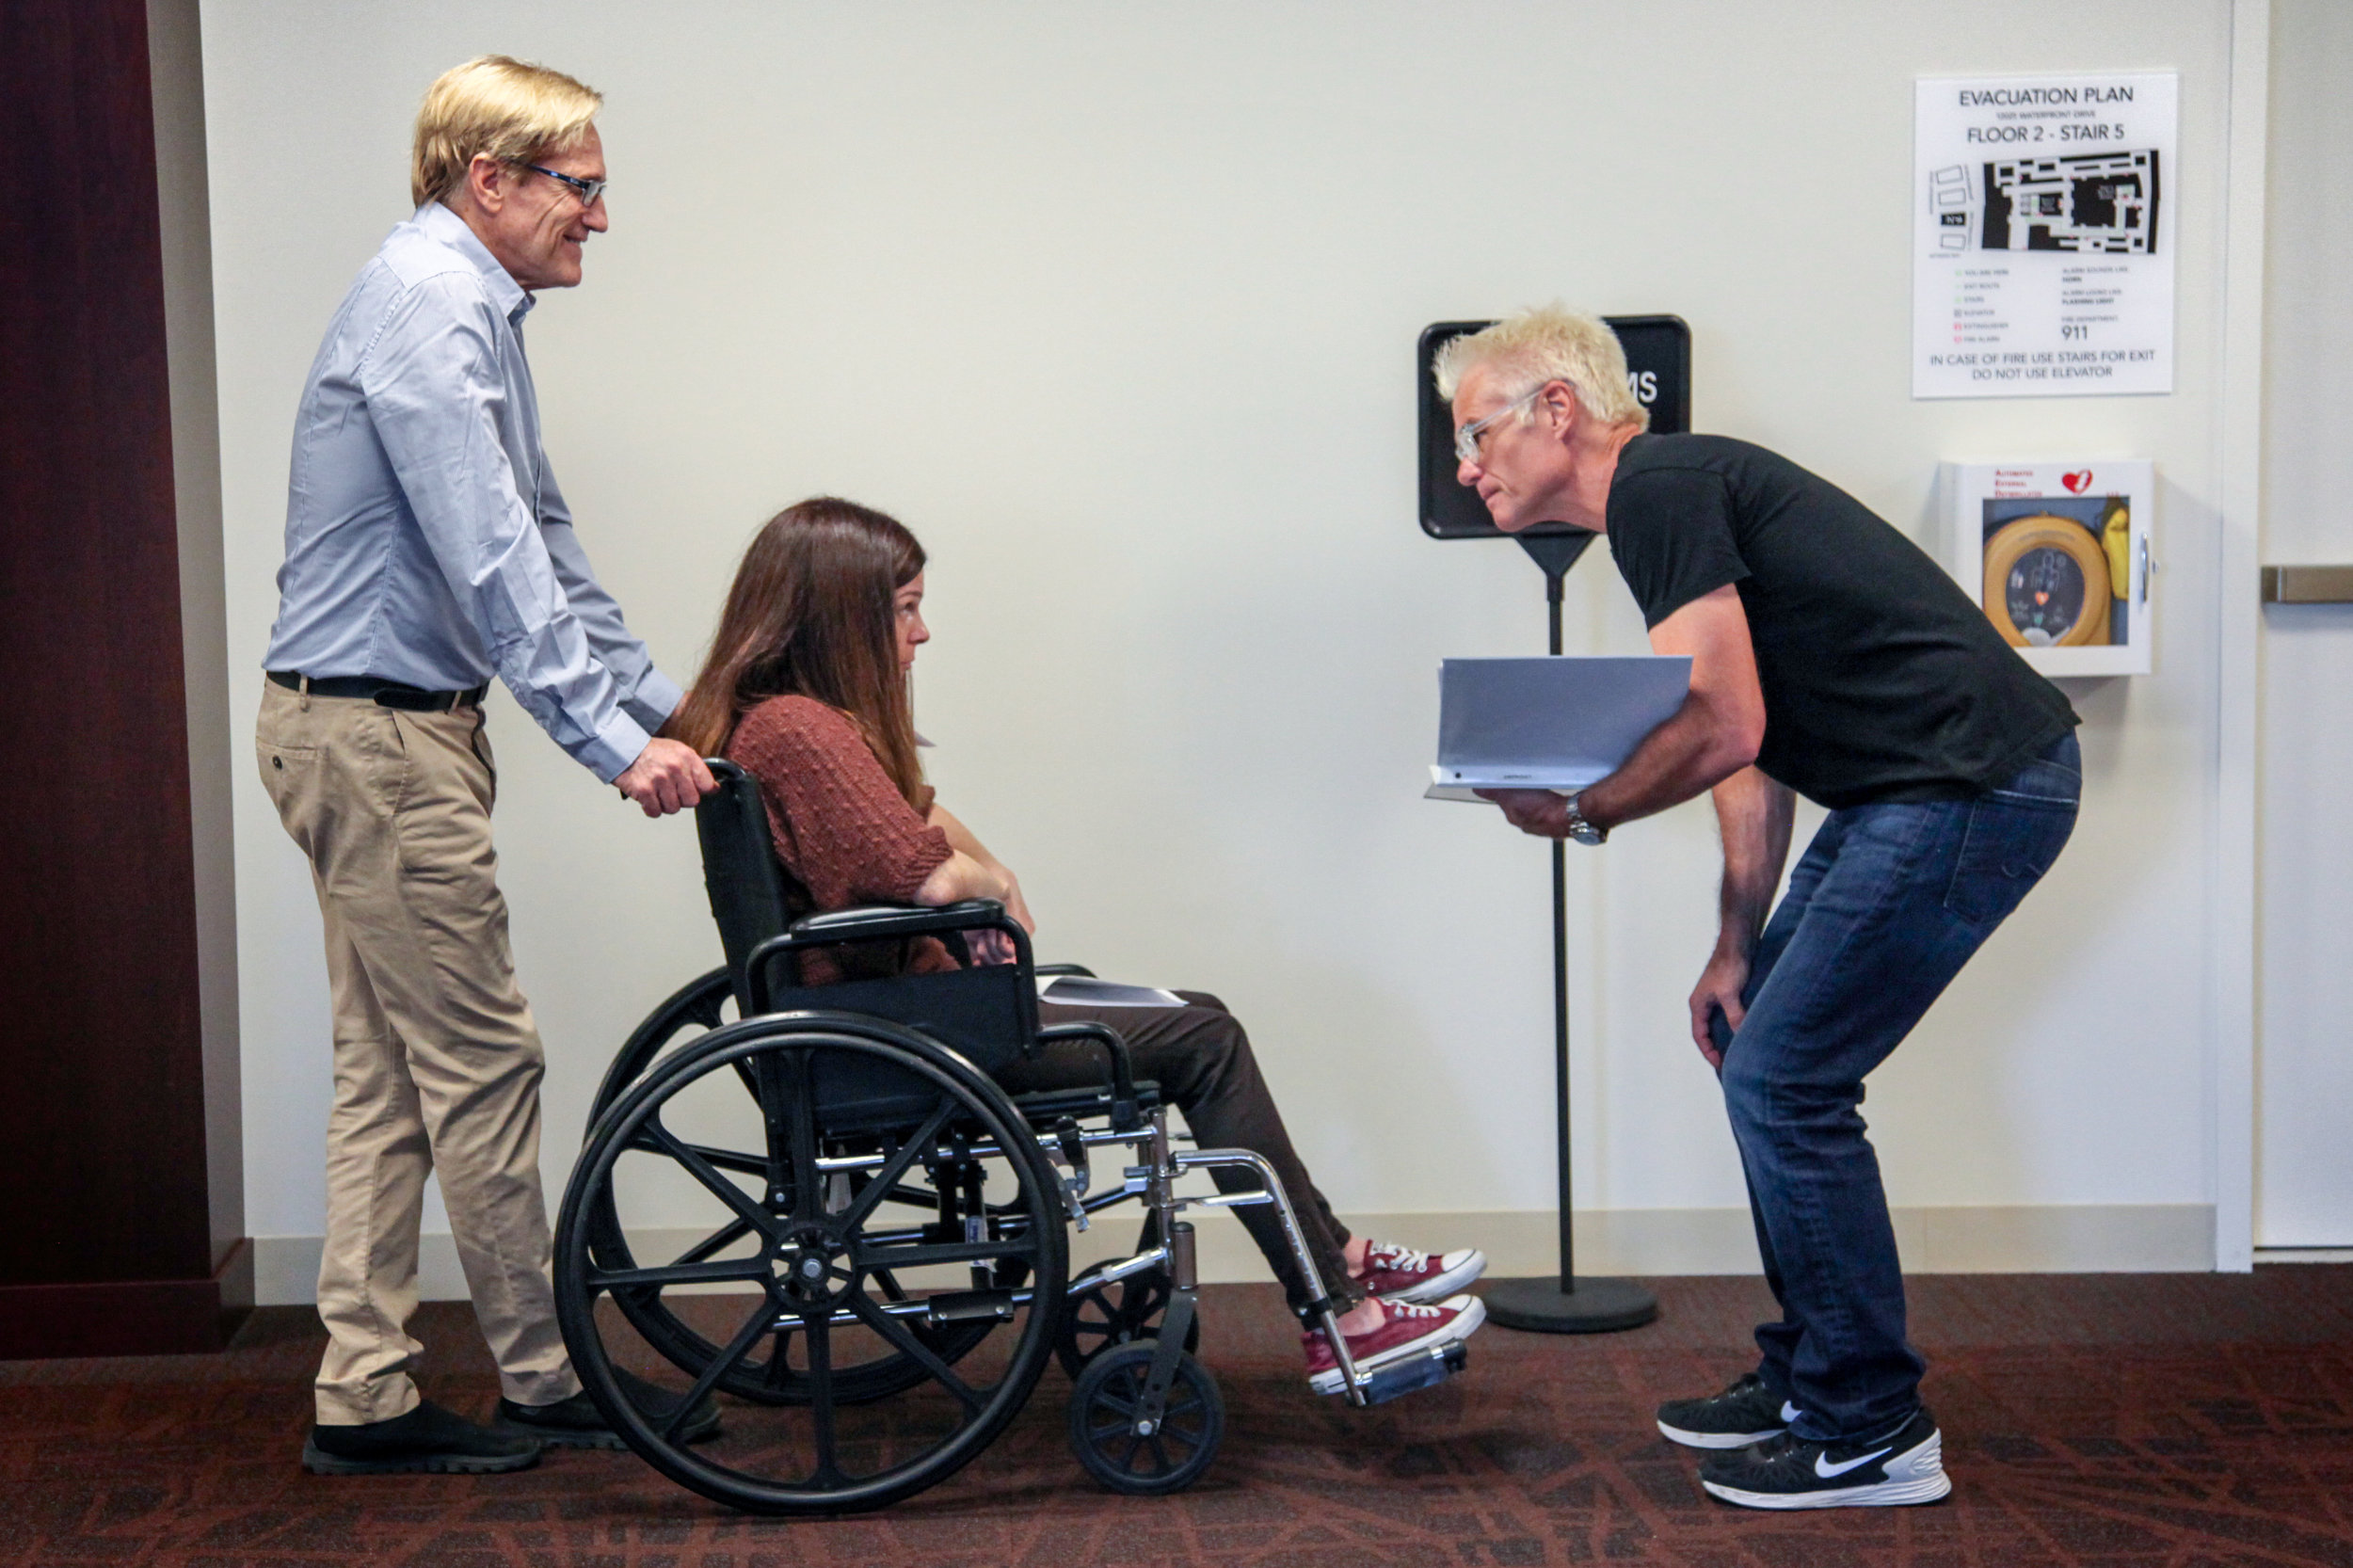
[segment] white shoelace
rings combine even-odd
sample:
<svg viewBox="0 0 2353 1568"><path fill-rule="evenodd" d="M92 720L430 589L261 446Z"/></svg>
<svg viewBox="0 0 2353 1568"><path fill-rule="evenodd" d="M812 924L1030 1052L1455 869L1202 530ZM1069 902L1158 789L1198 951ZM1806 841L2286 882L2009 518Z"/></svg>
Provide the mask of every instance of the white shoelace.
<svg viewBox="0 0 2353 1568"><path fill-rule="evenodd" d="M1427 1270L1430 1262L1429 1255L1391 1243L1374 1243L1368 1248L1367 1261L1369 1269L1388 1269L1402 1272L1416 1272Z"/></svg>
<svg viewBox="0 0 2353 1568"><path fill-rule="evenodd" d="M1405 1319L1440 1318L1448 1315L1446 1310L1435 1304L1385 1300L1382 1304L1386 1320Z"/></svg>

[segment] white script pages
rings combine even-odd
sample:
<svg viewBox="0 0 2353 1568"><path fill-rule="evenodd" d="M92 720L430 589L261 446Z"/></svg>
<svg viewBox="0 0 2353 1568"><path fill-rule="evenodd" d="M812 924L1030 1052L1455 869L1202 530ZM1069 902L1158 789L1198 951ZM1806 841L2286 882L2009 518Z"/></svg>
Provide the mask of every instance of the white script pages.
<svg viewBox="0 0 2353 1568"><path fill-rule="evenodd" d="M1915 92L1913 397L1925 398L2169 392L2174 387L2174 258L2178 227L2177 75L2169 72L2002 78L1921 78Z"/></svg>
<svg viewBox="0 0 2353 1568"><path fill-rule="evenodd" d="M1441 664L1438 754L1424 798L1476 802L1478 789L1549 789L1564 792L1585 788L1616 770L1648 733L1678 710L1689 689L1691 660L1686 656L1641 656L1448 659Z"/></svg>

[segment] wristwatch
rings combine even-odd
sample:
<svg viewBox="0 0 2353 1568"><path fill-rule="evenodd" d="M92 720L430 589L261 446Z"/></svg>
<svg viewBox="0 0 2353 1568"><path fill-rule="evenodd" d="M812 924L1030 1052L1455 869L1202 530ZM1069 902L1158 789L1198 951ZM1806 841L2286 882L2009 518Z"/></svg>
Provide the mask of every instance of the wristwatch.
<svg viewBox="0 0 2353 1568"><path fill-rule="evenodd" d="M1597 826L1586 820L1579 808L1580 792L1567 796L1564 806L1567 837L1585 846L1598 846L1607 841L1608 830Z"/></svg>

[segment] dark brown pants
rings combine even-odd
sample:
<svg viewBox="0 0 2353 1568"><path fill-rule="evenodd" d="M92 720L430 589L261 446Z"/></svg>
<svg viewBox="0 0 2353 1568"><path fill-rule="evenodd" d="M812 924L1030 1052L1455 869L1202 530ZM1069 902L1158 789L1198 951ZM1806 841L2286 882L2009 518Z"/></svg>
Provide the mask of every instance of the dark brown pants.
<svg viewBox="0 0 2353 1568"><path fill-rule="evenodd" d="M1362 1288L1349 1278L1343 1249L1350 1237L1301 1163L1259 1069L1244 1029L1216 997L1197 992L1178 992L1188 1004L1182 1008L1090 1007L1041 1002L1043 1024L1085 1021L1106 1023L1128 1044L1137 1079L1158 1081L1164 1100L1178 1107L1202 1148L1243 1148L1260 1154L1273 1166L1295 1209L1324 1288L1343 1309L1362 1300ZM1080 1041L1050 1044L1035 1058L995 1075L1011 1093L1081 1087L1105 1082L1106 1067L1101 1048ZM1297 1309L1310 1300L1273 1206L1262 1203L1235 1209ZM1258 1178L1248 1171L1224 1166L1210 1173L1222 1192L1257 1191Z"/></svg>

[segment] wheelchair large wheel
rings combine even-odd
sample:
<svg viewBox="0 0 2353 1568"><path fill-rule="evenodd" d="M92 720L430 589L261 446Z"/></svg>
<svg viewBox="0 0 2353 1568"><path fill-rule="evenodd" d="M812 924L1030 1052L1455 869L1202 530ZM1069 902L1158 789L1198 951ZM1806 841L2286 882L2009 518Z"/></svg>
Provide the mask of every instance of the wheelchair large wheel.
<svg viewBox="0 0 2353 1568"><path fill-rule="evenodd" d="M730 1022L735 1013L728 970L723 967L705 973L664 1000L630 1037L610 1065L591 1110L590 1127L662 1059ZM642 1336L670 1363L697 1373L723 1349L668 1305L662 1290L615 1289L612 1299ZM838 1359L832 1369L832 1394L838 1402L857 1403L882 1399L920 1385L931 1376L920 1362L887 1345L875 1345L872 1360L845 1364ZM760 1403L807 1403L811 1392L805 1373L789 1364L778 1367L739 1366L721 1376L719 1389ZM932 1327L919 1322L909 1328L931 1352L952 1366L981 1343L997 1325L992 1320ZM585 1216L596 1255L612 1270L634 1267L627 1235L616 1218L609 1190ZM749 1233L743 1221L732 1218L672 1261L696 1263L742 1241ZM939 1212L941 1195L928 1184L928 1172L910 1171L885 1201ZM1024 1283L1016 1265L992 1283L1009 1289ZM898 1288L887 1272L878 1282L887 1293ZM751 1092L746 1070L738 1064L737 1076Z"/></svg>
<svg viewBox="0 0 2353 1568"><path fill-rule="evenodd" d="M599 1118L567 1191L555 1244L558 1315L578 1372L607 1417L642 1457L679 1483L740 1509L779 1514L836 1512L884 1506L947 1479L1011 1421L1035 1384L1060 1330L1067 1251L1059 1191L1033 1137L998 1087L957 1054L907 1029L852 1015L804 1013L762 1016L724 1027L657 1062ZM695 1401L749 1378L770 1400L730 1411L722 1435L692 1448L625 1402L615 1368L625 1368ZM964 1201L956 1218L909 1224L888 1219L884 1200L915 1172ZM860 1404L838 1384L837 1374L888 1359L914 1368L918 1379L888 1404ZM953 1363L936 1347L941 1334L1003 1324L985 1351ZM640 1319L682 1326L702 1349L681 1358L637 1326ZM688 1243L666 1262L643 1264L635 1255L671 1251L648 1240L665 1231ZM842 1118L871 1153L840 1156ZM637 1236L635 1254L606 1247L607 1232ZM793 1401L776 1397L788 1382L800 1388Z"/></svg>

